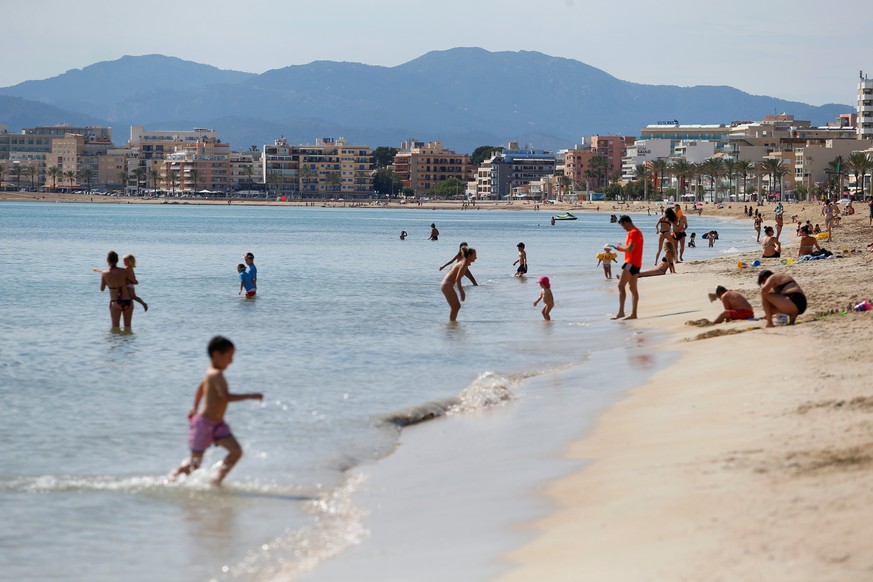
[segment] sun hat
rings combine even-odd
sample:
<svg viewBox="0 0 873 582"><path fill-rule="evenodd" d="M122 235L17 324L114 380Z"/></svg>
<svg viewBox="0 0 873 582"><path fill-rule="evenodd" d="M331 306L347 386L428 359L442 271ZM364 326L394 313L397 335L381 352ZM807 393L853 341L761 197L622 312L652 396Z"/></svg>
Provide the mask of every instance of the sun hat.
<svg viewBox="0 0 873 582"><path fill-rule="evenodd" d="M602 248L605 250L610 251L612 250L612 248L610 244L604 244Z"/></svg>
<svg viewBox="0 0 873 582"><path fill-rule="evenodd" d="M550 282L548 277L546 276L541 276L537 281L538 284L541 284L545 286L543 287L549 288L550 286Z"/></svg>

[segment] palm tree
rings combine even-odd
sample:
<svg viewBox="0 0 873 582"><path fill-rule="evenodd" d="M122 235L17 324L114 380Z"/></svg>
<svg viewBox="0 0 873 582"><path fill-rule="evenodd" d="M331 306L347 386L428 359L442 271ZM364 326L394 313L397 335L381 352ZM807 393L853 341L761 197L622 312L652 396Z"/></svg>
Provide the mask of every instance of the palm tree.
<svg viewBox="0 0 873 582"><path fill-rule="evenodd" d="M599 187L606 184L606 181L608 169L608 162L607 158L599 154L593 156L589 162L589 167L592 176L595 180L595 187Z"/></svg>
<svg viewBox="0 0 873 582"><path fill-rule="evenodd" d="M94 176L93 170L89 169L85 169L80 173L80 177L86 182L88 191L92 190L91 189L91 183Z"/></svg>
<svg viewBox="0 0 873 582"><path fill-rule="evenodd" d="M652 162L652 169L654 174L658 180L658 191L661 198L663 198L663 180L668 171L668 163L666 159L662 158L658 158Z"/></svg>
<svg viewBox="0 0 873 582"><path fill-rule="evenodd" d="M331 187L334 192L338 191L341 180L341 176L340 176L339 172L334 171L328 173L326 177L327 182Z"/></svg>
<svg viewBox="0 0 873 582"><path fill-rule="evenodd" d="M137 193L139 193L141 185L145 177L147 172L146 168L141 166L137 166L132 172L136 179L136 185Z"/></svg>
<svg viewBox="0 0 873 582"><path fill-rule="evenodd" d="M72 189L77 175L76 171L72 170L62 172L64 178L65 178L69 181L70 189Z"/></svg>
<svg viewBox="0 0 873 582"><path fill-rule="evenodd" d="M21 175L25 172L25 168L19 163L17 162L12 165L11 172L16 178L16 189L20 190L20 183Z"/></svg>
<svg viewBox="0 0 873 582"><path fill-rule="evenodd" d="M152 181L152 190L154 194L157 190L157 184L159 173L156 167L152 167L149 171L149 176Z"/></svg>
<svg viewBox="0 0 873 582"><path fill-rule="evenodd" d="M781 176L784 175L785 171L783 160L779 158L765 158L761 164L761 168L769 178L769 193L771 198L774 191L774 187L777 179L777 174ZM781 195L781 187L780 189L780 197Z"/></svg>
<svg viewBox="0 0 873 582"><path fill-rule="evenodd" d="M724 167L726 175L729 181L729 190L728 188L729 195L733 193L733 178L736 173L737 165L737 161L733 158L726 158L724 161Z"/></svg>
<svg viewBox="0 0 873 582"><path fill-rule="evenodd" d="M192 186L192 191L196 192L198 185L200 177L198 169L192 169L189 174Z"/></svg>
<svg viewBox="0 0 873 582"><path fill-rule="evenodd" d="M5 168L4 164L0 163L0 185L2 185L2 177L5 170Z"/></svg>
<svg viewBox="0 0 873 582"><path fill-rule="evenodd" d="M39 169L38 165L30 165L27 170L28 175L30 176L31 182L31 191L35 191L35 179L39 173Z"/></svg>
<svg viewBox="0 0 873 582"><path fill-rule="evenodd" d="M746 160L736 160L734 164L735 168L735 172L743 177L743 199L745 202L745 197L747 185L747 178L749 174L753 171L754 165L750 161Z"/></svg>
<svg viewBox="0 0 873 582"><path fill-rule="evenodd" d="M679 185L679 192L680 200L685 195L687 179L693 175L694 165L683 158L675 160L669 167L668 170L673 176L677 178Z"/></svg>
<svg viewBox="0 0 873 582"><path fill-rule="evenodd" d="M852 152L849 156L847 165L855 177L856 193L860 192L863 198L864 192L864 180L865 176L873 164L868 156L865 152Z"/></svg>
<svg viewBox="0 0 873 582"><path fill-rule="evenodd" d="M718 184L725 173L724 159L712 157L705 160L702 164L702 173L710 178L711 188L711 198L713 202L716 202Z"/></svg>
<svg viewBox="0 0 873 582"><path fill-rule="evenodd" d="M691 166L691 177L693 177L695 181L695 198L699 197L700 201L703 201L704 196L701 192L701 183L702 179L705 174L703 164L701 163L692 163Z"/></svg>
<svg viewBox="0 0 873 582"><path fill-rule="evenodd" d="M174 197L175 195L175 189L176 185L179 181L179 174L178 170L172 169L169 171L168 178L171 185L171 190Z"/></svg>
<svg viewBox="0 0 873 582"><path fill-rule="evenodd" d="M646 164L642 163L640 164L636 164L634 168L634 175L635 179L642 181L644 200L648 200L648 184L651 177L652 173Z"/></svg>
<svg viewBox="0 0 873 582"><path fill-rule="evenodd" d="M242 167L243 173L247 179L247 190L251 189L253 174L254 176L254 166L251 164L247 164Z"/></svg>
<svg viewBox="0 0 873 582"><path fill-rule="evenodd" d="M301 192L301 196L303 196L302 192L304 191L304 182L316 174L315 170L311 167L304 164L300 166L298 172L298 176L300 183L299 189Z"/></svg>
<svg viewBox="0 0 873 582"><path fill-rule="evenodd" d="M48 168L48 172L52 180L52 191L56 191L57 179L61 173L61 169L57 166L52 166Z"/></svg>

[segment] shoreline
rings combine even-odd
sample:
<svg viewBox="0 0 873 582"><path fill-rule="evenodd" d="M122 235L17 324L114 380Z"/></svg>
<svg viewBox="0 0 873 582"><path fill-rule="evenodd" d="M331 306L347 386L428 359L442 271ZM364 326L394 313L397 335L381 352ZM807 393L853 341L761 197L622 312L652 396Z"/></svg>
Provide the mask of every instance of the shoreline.
<svg viewBox="0 0 873 582"><path fill-rule="evenodd" d="M598 417L593 430L566 450L566 457L586 466L545 486L541 493L557 507L550 515L527 525L535 539L504 556L515 566L500 580L816 580L868 580L873 574L873 528L869 480L873 470L873 391L868 387L873 360L863 349L873 336L872 313L829 314L865 299L873 256L865 250L873 235L866 216L845 217L832 242L822 244L844 258L783 265L774 259L761 266L796 277L811 303L796 325L762 330L762 322L735 322L702 328L686 325L687 309L701 308L712 320L721 309L720 303L709 304L705 294L719 284L742 291L750 299L758 317L762 314L755 278L759 269L737 269L737 260L751 264L757 253L685 263L679 276L658 277L641 288L640 319L631 324L638 329L661 329L669 335L659 349L678 352L678 359ZM796 255L796 244L787 243L783 257ZM814 220L818 208L814 206L800 216Z"/></svg>

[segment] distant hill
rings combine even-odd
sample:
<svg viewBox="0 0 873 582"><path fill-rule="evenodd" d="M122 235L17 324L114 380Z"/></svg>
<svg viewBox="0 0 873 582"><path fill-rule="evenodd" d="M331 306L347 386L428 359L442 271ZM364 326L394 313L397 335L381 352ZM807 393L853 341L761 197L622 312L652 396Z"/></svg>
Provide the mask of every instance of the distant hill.
<svg viewBox="0 0 873 582"><path fill-rule="evenodd" d="M397 145L404 139L439 140L456 150L469 152L481 144L501 144L511 140L547 148L567 147L588 134L638 135L641 127L659 120L676 119L683 123L725 123L735 120L755 120L769 114L785 112L820 125L852 110L852 106L836 104L817 106L749 94L727 86L678 87L645 85L620 80L605 72L575 60L548 56L537 52L491 52L473 47L432 52L393 68L343 62L320 61L268 71L259 75L229 71L159 55L126 58L100 63L51 78L0 89L0 94L20 97L103 119L104 124L113 126L117 144L122 142L131 123L153 129L187 129L195 126L213 128L236 148L247 149L249 145L269 143L281 135L296 143L311 143L316 137L333 136L368 145ZM0 123L19 128L19 124L7 121L7 109L0 103ZM19 117L21 126L35 125Z"/></svg>
<svg viewBox="0 0 873 582"><path fill-rule="evenodd" d="M10 131L17 131L26 127L33 127L39 125L54 125L64 123L70 125L82 126L106 124L105 120L52 106L16 97L11 97L0 94L0 125L6 125Z"/></svg>

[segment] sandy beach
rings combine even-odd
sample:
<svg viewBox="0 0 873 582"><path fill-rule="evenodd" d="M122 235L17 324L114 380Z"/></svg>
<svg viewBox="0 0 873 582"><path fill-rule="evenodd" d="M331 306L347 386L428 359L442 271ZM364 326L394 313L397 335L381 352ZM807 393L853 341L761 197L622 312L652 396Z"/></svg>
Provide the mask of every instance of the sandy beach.
<svg viewBox="0 0 873 582"><path fill-rule="evenodd" d="M669 340L660 348L680 353L678 361L602 415L592 433L568 449L567 457L588 463L584 469L551 483L543 493L557 504L555 513L531 525L535 538L507 556L516 565L502 580L592 580L629 581L726 580L857 581L873 579L873 491L869 485L873 464L873 390L870 386L873 358L865 351L873 333L872 313L845 309L870 296L869 279L873 257L866 245L873 241L865 204L853 216L844 217L833 242L821 242L841 258L783 265L776 259L763 260L764 267L794 276L809 298L809 308L796 325L762 329L763 322L741 321L706 327L687 324L690 310L701 310L714 318L721 309L720 301L710 305L707 295L719 284L744 292L760 317L762 313L756 278L760 268L738 269L737 261L752 262L759 254L680 264L677 275L641 281L640 319L632 325L669 331ZM786 205L786 214L823 223L817 205ZM795 226L785 223L783 257L796 256ZM761 207L766 224L773 224L773 205ZM739 215L742 204L722 212Z"/></svg>

